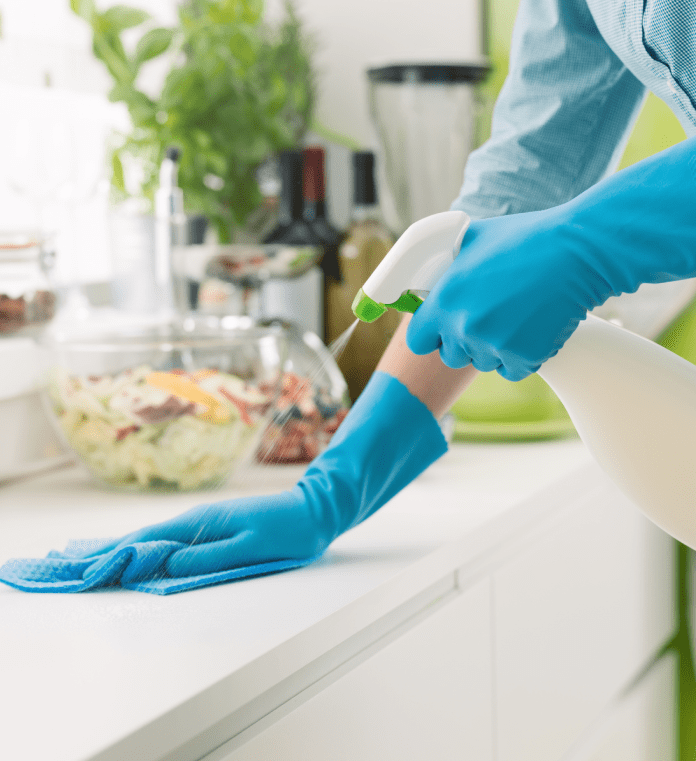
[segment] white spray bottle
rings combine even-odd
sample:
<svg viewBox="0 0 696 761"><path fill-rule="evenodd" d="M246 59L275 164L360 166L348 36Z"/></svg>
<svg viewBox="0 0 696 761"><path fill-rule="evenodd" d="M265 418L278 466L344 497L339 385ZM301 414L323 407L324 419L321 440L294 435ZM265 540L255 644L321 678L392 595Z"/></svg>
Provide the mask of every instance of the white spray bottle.
<svg viewBox="0 0 696 761"><path fill-rule="evenodd" d="M654 523L683 543L696 550L696 366L655 343L589 314L555 357L547 361L538 372L560 398L586 446L609 477ZM358 292L352 307L357 317L366 322L374 321L390 307L413 313L457 255L470 220L464 212L452 211L427 217L409 227Z"/></svg>

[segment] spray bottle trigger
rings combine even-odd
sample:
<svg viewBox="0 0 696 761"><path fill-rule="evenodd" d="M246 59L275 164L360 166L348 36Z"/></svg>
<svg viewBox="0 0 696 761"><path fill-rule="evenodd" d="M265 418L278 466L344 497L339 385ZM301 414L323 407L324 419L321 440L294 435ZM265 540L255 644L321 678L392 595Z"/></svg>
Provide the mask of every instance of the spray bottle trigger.
<svg viewBox="0 0 696 761"><path fill-rule="evenodd" d="M368 323L376 320L387 311L387 308L393 308L401 312L415 313L423 302L422 298L412 291L408 290L401 294L395 302L387 304L383 304L376 301L363 292L361 288L356 295L352 305L352 312L361 320Z"/></svg>
<svg viewBox="0 0 696 761"><path fill-rule="evenodd" d="M411 291L407 289L395 302L384 305L393 308L401 312L415 313L423 302L422 298Z"/></svg>

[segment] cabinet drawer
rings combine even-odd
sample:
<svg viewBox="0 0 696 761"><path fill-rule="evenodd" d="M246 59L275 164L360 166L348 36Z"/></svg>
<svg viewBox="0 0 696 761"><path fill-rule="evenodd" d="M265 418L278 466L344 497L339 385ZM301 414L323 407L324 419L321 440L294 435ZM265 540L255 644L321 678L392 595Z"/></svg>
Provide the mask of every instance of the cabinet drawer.
<svg viewBox="0 0 696 761"><path fill-rule="evenodd" d="M358 657L342 667L338 678L328 677L274 712L209 756L206 761L305 761L309 759L330 759L334 761L421 761L429 757L441 761L468 758L489 761L493 758L490 583L486 580L442 605L403 633L382 646L378 643L368 657Z"/></svg>
<svg viewBox="0 0 696 761"><path fill-rule="evenodd" d="M613 486L603 480L599 487L567 512L554 518L545 533L493 575L498 747L500 761L558 761L626 686L677 628L674 600L675 543L628 502Z"/></svg>

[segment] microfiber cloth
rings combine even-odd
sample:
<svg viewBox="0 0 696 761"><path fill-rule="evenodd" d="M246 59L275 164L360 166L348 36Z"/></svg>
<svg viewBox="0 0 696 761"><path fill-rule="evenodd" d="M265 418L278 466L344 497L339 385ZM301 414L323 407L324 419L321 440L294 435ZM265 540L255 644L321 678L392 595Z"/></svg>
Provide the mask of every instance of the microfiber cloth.
<svg viewBox="0 0 696 761"><path fill-rule="evenodd" d="M191 589L302 567L314 562L319 556L301 560L279 560L197 576L178 578L168 577L164 569L166 561L171 554L188 546L179 542L169 541L155 541L133 544L111 552L111 559L96 573L84 579L85 571L104 556L84 558L86 552L94 552L113 540L72 540L63 552L52 551L43 559L11 559L0 567L0 582L25 592L70 593L87 591L108 587L115 587L161 595L171 594Z"/></svg>

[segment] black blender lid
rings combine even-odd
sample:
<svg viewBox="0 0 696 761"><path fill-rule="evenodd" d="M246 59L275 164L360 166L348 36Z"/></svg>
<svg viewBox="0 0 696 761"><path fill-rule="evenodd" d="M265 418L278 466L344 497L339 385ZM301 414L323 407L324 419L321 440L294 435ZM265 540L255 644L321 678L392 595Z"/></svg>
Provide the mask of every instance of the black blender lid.
<svg viewBox="0 0 696 761"><path fill-rule="evenodd" d="M475 84L481 82L490 71L490 66L484 63L479 64L469 63L409 63L405 64L395 64L367 69L367 75L372 83L397 83L412 82L435 83L466 83Z"/></svg>

